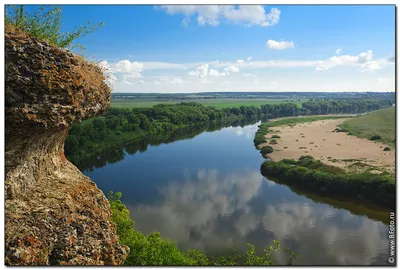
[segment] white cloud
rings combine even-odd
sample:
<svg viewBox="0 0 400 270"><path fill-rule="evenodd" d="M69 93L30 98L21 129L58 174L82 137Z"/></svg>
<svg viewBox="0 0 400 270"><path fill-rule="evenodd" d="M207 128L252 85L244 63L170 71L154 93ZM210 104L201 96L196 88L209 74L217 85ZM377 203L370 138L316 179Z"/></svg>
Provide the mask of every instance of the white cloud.
<svg viewBox="0 0 400 270"><path fill-rule="evenodd" d="M144 68L144 64L143 63L134 61L135 62L130 62L130 61L125 59L120 61L116 64L116 68L118 72L127 73L138 73L142 72Z"/></svg>
<svg viewBox="0 0 400 270"><path fill-rule="evenodd" d="M224 69L226 72L237 73L240 71L238 67L236 66L230 66Z"/></svg>
<svg viewBox="0 0 400 270"><path fill-rule="evenodd" d="M199 66L195 71L191 71L187 74L190 76L195 76L199 78L204 78L208 75L208 71L209 65L207 64L206 64Z"/></svg>
<svg viewBox="0 0 400 270"><path fill-rule="evenodd" d="M269 49L282 50L292 48L296 47L295 46L294 42L290 41L282 41L268 40L266 44L267 45Z"/></svg>
<svg viewBox="0 0 400 270"><path fill-rule="evenodd" d="M338 48L335 53L337 55L339 55L341 53L342 49L343 48Z"/></svg>
<svg viewBox="0 0 400 270"><path fill-rule="evenodd" d="M365 62L360 68L360 71L363 72L368 72L380 69L383 67L376 61Z"/></svg>
<svg viewBox="0 0 400 270"><path fill-rule="evenodd" d="M372 50L368 50L367 52L360 53L358 57L357 58L358 63L366 63L368 61L372 60L373 57Z"/></svg>
<svg viewBox="0 0 400 270"><path fill-rule="evenodd" d="M394 63L392 58L375 59L372 50L368 50L355 55L336 55L320 60L279 60L257 61L247 61L250 56L248 58L225 62L218 61L179 63L157 62L133 62L126 60L119 61L112 63L102 62L109 65L111 73L109 79L114 82L114 92L130 92L135 91L146 92L199 92L204 91L204 84L208 84L206 91L287 91L295 89L299 91L370 91L394 91ZM318 75L319 80L311 73L305 77L299 76L297 70L290 70L283 72L276 69L289 69L309 68L321 71L337 67L337 71ZM376 71L384 68L380 73L380 77L393 78L393 82L375 82L376 77L368 76L363 73ZM277 76L272 78L267 71L261 71L267 69L276 70ZM345 73L341 72L339 67L350 67ZM289 82L287 74L290 74L290 78L295 78L296 83ZM279 80L279 85L275 85L270 82L275 79ZM144 74L146 78L146 84L140 82ZM157 74L157 70L163 70L164 75ZM347 72L353 72L350 78ZM258 70L258 77L253 70ZM239 73L239 76L232 76ZM169 70L166 74L164 70Z"/></svg>
<svg viewBox="0 0 400 270"><path fill-rule="evenodd" d="M281 10L272 7L268 14L262 5L241 5L237 6L231 5L163 5L165 6L156 7L156 9L162 10L171 15L181 14L185 16L182 23L185 27L189 24L191 16L197 15L197 23L203 26L207 25L216 26L222 22L225 23L236 23L248 26L257 25L263 27L271 26L276 24L279 22Z"/></svg>
<svg viewBox="0 0 400 270"><path fill-rule="evenodd" d="M226 76L227 76L227 73L225 72L220 72L214 69L210 69L209 72L209 76L215 77Z"/></svg>
<svg viewBox="0 0 400 270"><path fill-rule="evenodd" d="M252 60L252 56L250 56L245 59L249 62Z"/></svg>
<svg viewBox="0 0 400 270"><path fill-rule="evenodd" d="M372 50L368 50L368 51L360 53L361 54L355 56L349 55L345 55L335 56L331 57L324 61L319 61L316 66L316 70L326 70L333 67L338 66L342 66L361 65L359 69L361 72L377 70L382 68L387 65L390 61L384 60L372 61L373 57L373 53Z"/></svg>

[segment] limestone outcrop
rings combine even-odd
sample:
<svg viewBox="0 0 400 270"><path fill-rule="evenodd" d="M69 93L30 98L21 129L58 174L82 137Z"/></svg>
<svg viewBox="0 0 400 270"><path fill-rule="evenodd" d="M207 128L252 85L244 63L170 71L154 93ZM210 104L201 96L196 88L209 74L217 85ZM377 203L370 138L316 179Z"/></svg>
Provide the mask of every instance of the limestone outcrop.
<svg viewBox="0 0 400 270"><path fill-rule="evenodd" d="M52 46L47 43L6 28L5 39L5 227L5 260L7 265L121 265L129 253L129 247L119 245L115 225L110 221L111 211L108 202L103 193L89 178L85 176L72 164L65 159L63 152L64 142L70 127L74 123L103 113L110 106L110 89L105 83L103 73L99 67L68 51Z"/></svg>

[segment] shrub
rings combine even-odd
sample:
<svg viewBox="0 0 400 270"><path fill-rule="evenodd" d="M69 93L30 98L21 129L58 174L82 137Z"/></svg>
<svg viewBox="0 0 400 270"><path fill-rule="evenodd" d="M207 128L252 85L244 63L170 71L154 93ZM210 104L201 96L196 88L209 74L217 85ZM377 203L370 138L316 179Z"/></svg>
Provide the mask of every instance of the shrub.
<svg viewBox="0 0 400 270"><path fill-rule="evenodd" d="M275 139L271 139L273 140L270 140L270 144L277 144L277 141Z"/></svg>
<svg viewBox="0 0 400 270"><path fill-rule="evenodd" d="M313 160L315 159L310 155L304 155L300 156L298 160L310 159Z"/></svg>
<svg viewBox="0 0 400 270"><path fill-rule="evenodd" d="M270 146L265 146L261 148L260 153L264 156L266 154L271 153L273 152L273 148Z"/></svg>
<svg viewBox="0 0 400 270"><path fill-rule="evenodd" d="M369 173L356 174L348 173L338 173L332 167L325 167L316 169L298 166L298 162L291 160L283 160L278 162L267 161L262 164L261 171L264 176L274 176L278 177L289 184L314 190L318 192L321 191L332 194L349 197L349 198L361 196L362 198L392 209L395 207L396 191L394 178L387 174L382 174L378 175ZM313 167L319 165L316 163L312 163L308 166Z"/></svg>
<svg viewBox="0 0 400 270"><path fill-rule="evenodd" d="M282 138L278 135L274 135L270 138Z"/></svg>
<svg viewBox="0 0 400 270"><path fill-rule="evenodd" d="M386 147L382 150L385 151L390 151L392 149L390 147Z"/></svg>
<svg viewBox="0 0 400 270"><path fill-rule="evenodd" d="M337 128L336 127L335 132L349 132L349 131L345 129L341 129Z"/></svg>
<svg viewBox="0 0 400 270"><path fill-rule="evenodd" d="M377 140L381 140L381 136L379 135L373 135L368 139L373 141Z"/></svg>

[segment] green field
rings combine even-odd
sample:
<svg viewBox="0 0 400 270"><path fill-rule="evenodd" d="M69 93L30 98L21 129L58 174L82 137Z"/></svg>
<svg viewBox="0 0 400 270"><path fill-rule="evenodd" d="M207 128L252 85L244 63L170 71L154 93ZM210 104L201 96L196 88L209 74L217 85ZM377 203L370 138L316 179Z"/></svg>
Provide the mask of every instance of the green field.
<svg viewBox="0 0 400 270"><path fill-rule="evenodd" d="M362 116L356 117L352 119L346 121L340 125L341 128L348 130L351 134L361 138L369 138L373 135L378 135L382 137L381 141L385 143L393 146L396 134L395 127L395 123L396 111L394 106L389 108L381 109L382 110L373 111Z"/></svg>
<svg viewBox="0 0 400 270"><path fill-rule="evenodd" d="M307 100L294 100L272 99L214 99L206 100L202 99L198 100L189 100L181 101L177 100L169 101L145 100L118 100L116 99L111 101L111 107L118 108L146 108L151 107L158 104L173 104L183 102L197 102L206 106L214 106L217 108L228 108L244 106L254 106L259 108L263 105L268 104L277 104L281 103L286 102L294 103L301 107L301 103Z"/></svg>

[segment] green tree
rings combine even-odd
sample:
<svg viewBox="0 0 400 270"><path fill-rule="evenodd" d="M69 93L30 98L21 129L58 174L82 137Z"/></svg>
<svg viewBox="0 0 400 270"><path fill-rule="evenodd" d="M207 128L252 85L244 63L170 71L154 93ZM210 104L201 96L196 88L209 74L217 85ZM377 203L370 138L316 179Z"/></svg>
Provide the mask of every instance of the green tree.
<svg viewBox="0 0 400 270"><path fill-rule="evenodd" d="M64 150L66 154L70 154L79 147L79 142L77 138L73 135L68 135L66 139L65 144Z"/></svg>
<svg viewBox="0 0 400 270"><path fill-rule="evenodd" d="M97 118L92 121L92 125L95 130L101 132L99 131L103 131L106 130L107 126L106 128L106 123L103 119Z"/></svg>

